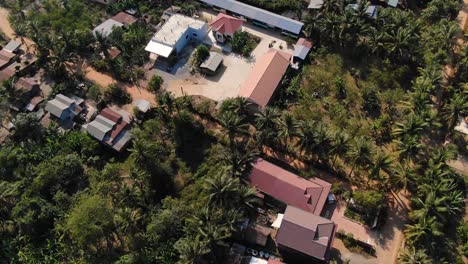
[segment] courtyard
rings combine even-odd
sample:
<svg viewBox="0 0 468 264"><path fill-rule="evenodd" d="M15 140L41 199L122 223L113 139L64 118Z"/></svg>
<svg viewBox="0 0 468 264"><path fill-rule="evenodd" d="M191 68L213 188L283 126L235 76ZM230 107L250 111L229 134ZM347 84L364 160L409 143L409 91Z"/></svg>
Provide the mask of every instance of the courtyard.
<svg viewBox="0 0 468 264"><path fill-rule="evenodd" d="M149 73L149 77L156 75L163 77L164 81L163 88L177 97L185 95L196 95L205 97L216 101L220 101L237 96L242 85L246 80L255 64L256 60L268 52L270 48L292 52L293 47L287 45L283 36L276 32L259 28L249 23L244 23L243 30L251 34L260 38L260 42L252 52L250 57L247 58L231 52L227 53L222 53L223 57L223 64L214 76L208 76L198 73L191 74L190 70L189 59L198 43L192 43L184 48L184 52L178 56L178 60L173 67L169 67L168 61L158 58ZM209 10L205 10L201 12L201 19L209 23L216 17L217 13ZM216 44L213 36L210 32L206 37L203 43L207 45L212 46L214 50L222 50L222 47Z"/></svg>

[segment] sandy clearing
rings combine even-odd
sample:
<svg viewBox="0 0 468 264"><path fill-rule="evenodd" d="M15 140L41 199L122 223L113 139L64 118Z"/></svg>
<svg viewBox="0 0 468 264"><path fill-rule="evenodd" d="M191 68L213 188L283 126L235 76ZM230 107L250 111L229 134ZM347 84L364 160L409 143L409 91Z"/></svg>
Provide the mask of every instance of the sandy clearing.
<svg viewBox="0 0 468 264"><path fill-rule="evenodd" d="M13 39L21 43L20 39L15 37L15 33L10 24L8 20L9 15L10 13L8 9L1 7L0 8L0 28L3 33L5 33L5 35L11 39ZM34 45L35 43L31 40L27 38L24 38L25 43L27 46L28 51L30 51L34 52Z"/></svg>
<svg viewBox="0 0 468 264"><path fill-rule="evenodd" d="M14 39L14 32L10 25L9 20L8 22L9 10L6 9L2 7L0 7L0 29L10 38Z"/></svg>

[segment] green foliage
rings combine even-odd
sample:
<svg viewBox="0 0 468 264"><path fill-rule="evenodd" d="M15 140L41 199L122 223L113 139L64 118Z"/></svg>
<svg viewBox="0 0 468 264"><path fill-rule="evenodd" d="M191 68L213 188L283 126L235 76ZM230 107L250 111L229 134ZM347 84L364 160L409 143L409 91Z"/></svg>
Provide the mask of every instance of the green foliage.
<svg viewBox="0 0 468 264"><path fill-rule="evenodd" d="M104 100L105 100L110 103L115 103L119 105L122 105L127 104L131 102L131 97L123 88L116 84L112 84L107 87L107 88L104 93Z"/></svg>
<svg viewBox="0 0 468 264"><path fill-rule="evenodd" d="M198 66L209 57L210 54L209 51L208 47L202 44L195 49L193 56L193 60L195 65Z"/></svg>
<svg viewBox="0 0 468 264"><path fill-rule="evenodd" d="M32 113L27 114L25 113L18 114L14 123L15 127L15 130L13 134L13 139L18 142L22 141L37 140L42 139L43 130L41 125L38 120L36 114Z"/></svg>
<svg viewBox="0 0 468 264"><path fill-rule="evenodd" d="M78 202L71 211L66 222L65 228L81 248L90 248L94 247L99 248L103 238L110 239L110 230L113 228L112 213L108 200L97 195L85 195L87 194L81 196Z"/></svg>
<svg viewBox="0 0 468 264"><path fill-rule="evenodd" d="M95 84L89 87L87 93L87 97L97 102L99 102L101 100L102 96L101 87Z"/></svg>
<svg viewBox="0 0 468 264"><path fill-rule="evenodd" d="M158 92L161 88L162 85L164 81L162 77L158 75L154 75L150 80L148 84L148 87L150 91L154 92Z"/></svg>
<svg viewBox="0 0 468 264"><path fill-rule="evenodd" d="M367 191L355 191L353 194L353 198L357 205L358 205L366 212L370 214L375 213L384 205L385 196L381 192L374 190L369 190Z"/></svg>
<svg viewBox="0 0 468 264"><path fill-rule="evenodd" d="M234 33L234 35L231 41L232 49L235 52L241 54L246 57L250 56L251 53L255 48L259 42L259 39L256 37L251 35L247 32L245 31L241 31L243 32L238 32Z"/></svg>

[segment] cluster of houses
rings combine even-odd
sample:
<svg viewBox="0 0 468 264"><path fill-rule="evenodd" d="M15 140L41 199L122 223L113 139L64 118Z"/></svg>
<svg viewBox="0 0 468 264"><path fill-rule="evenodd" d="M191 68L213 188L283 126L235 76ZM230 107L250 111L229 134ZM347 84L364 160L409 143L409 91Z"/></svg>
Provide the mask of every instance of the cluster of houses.
<svg viewBox="0 0 468 264"><path fill-rule="evenodd" d="M77 120L86 122L81 126L81 130L99 141L104 145L121 153L130 142L131 138L130 128L131 120L131 115L124 110L116 108L113 109L108 107L105 108L98 113L95 109L87 105L84 99L74 95L68 96L61 94L57 94L54 99L48 101L45 106L46 113L40 122L45 126L49 126L50 122L55 122L62 130L68 130L77 127Z"/></svg>
<svg viewBox="0 0 468 264"><path fill-rule="evenodd" d="M114 110L106 108L92 121L95 110L91 107L85 104L85 100L74 95L68 96L61 94L56 95L53 99L46 102L44 107L41 106L45 96L41 88L41 84L34 70L33 65L37 59L33 54L27 53L23 50L20 43L13 40L0 50L0 81L13 80L14 90L14 98L10 98L9 107L12 111L13 116L4 119L0 128L0 144L4 141L14 128L13 120L16 113L25 112L35 113L42 125L47 126L52 122L56 123L63 131L75 128L77 124L77 120L89 121L89 124L85 124L82 129L101 142L105 145L119 152L123 151L130 141L131 135L129 131L130 119L130 114L120 109ZM148 110L145 104L143 111ZM93 109L92 113L88 110Z"/></svg>

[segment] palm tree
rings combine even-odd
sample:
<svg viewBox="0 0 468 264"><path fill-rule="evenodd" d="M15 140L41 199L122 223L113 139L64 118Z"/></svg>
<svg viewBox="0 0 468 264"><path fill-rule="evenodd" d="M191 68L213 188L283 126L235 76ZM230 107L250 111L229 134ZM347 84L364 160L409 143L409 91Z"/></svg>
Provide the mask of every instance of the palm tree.
<svg viewBox="0 0 468 264"><path fill-rule="evenodd" d="M224 111L219 117L219 121L222 126L222 130L223 132L228 134L229 141L231 150L235 149L234 148L235 138L236 134L241 133L246 133L248 129L248 124L245 123L244 120L237 115L230 111Z"/></svg>
<svg viewBox="0 0 468 264"><path fill-rule="evenodd" d="M397 145L397 149L399 153L399 156L400 160L415 160L416 158L420 153L424 145L420 143L419 139L415 136L411 137L409 137L401 141L396 141Z"/></svg>
<svg viewBox="0 0 468 264"><path fill-rule="evenodd" d="M403 164L398 162L393 170L393 171L388 179L388 183L390 184L391 189L398 190L402 190L407 191L408 189L409 184L413 182L416 176L415 175L414 169L412 168L407 164Z"/></svg>
<svg viewBox="0 0 468 264"><path fill-rule="evenodd" d="M222 207L229 207L235 204L235 199L240 186L239 184L239 180L230 176L225 167L215 177L206 179L206 192L208 193L209 201L217 206Z"/></svg>
<svg viewBox="0 0 468 264"><path fill-rule="evenodd" d="M348 134L343 131L339 130L341 131L337 131L333 134L332 141L331 155L334 155L332 165L332 167L334 167L337 159L339 157L344 157L348 151L349 150L349 146L350 138Z"/></svg>
<svg viewBox="0 0 468 264"><path fill-rule="evenodd" d="M372 146L368 140L363 137L360 137L353 142L349 151L347 154L349 162L352 166L348 176L350 178L356 166L363 168L368 166L372 163L371 158L373 154L373 151Z"/></svg>
<svg viewBox="0 0 468 264"><path fill-rule="evenodd" d="M447 211L446 204L447 197L443 195L438 195L435 190L433 190L427 194L425 198L421 199L422 198L417 198L413 199L413 207L415 208L410 214L411 218L416 220L417 219L423 219L429 216L435 216L439 221L446 222L446 215Z"/></svg>
<svg viewBox="0 0 468 264"><path fill-rule="evenodd" d="M229 109L234 112L238 114L240 117L244 118L248 115L249 111L249 108L252 104L247 98L243 97L237 97L233 99Z"/></svg>
<svg viewBox="0 0 468 264"><path fill-rule="evenodd" d="M401 264L431 264L432 260L430 259L426 253L425 249L419 249L417 250L414 246L410 246L405 248L404 249L400 254L398 258Z"/></svg>
<svg viewBox="0 0 468 264"><path fill-rule="evenodd" d="M287 113L285 114L284 114L282 118L278 118L277 120L278 128L278 139L283 141L284 147L285 145L287 150L288 149L289 143L293 137L298 136L299 134L299 124L295 118L291 114Z"/></svg>
<svg viewBox="0 0 468 264"><path fill-rule="evenodd" d="M414 114L410 114L410 115L404 122L400 122L396 124L397 128L394 129L393 134L396 138L413 137L420 136L424 129L428 127L428 123L423 120L418 116Z"/></svg>
<svg viewBox="0 0 468 264"><path fill-rule="evenodd" d="M449 131L452 131L455 126L456 126L460 119L465 117L468 113L468 97L460 93L455 93L448 104L444 106L442 114L442 116L444 120L447 125Z"/></svg>
<svg viewBox="0 0 468 264"><path fill-rule="evenodd" d="M389 175L389 177L392 172L392 167L393 161L391 157L387 154L383 152L379 151L374 158L372 164L371 163L370 173L368 177L368 184L371 180L380 179L381 179L382 175L381 176L382 171Z"/></svg>
<svg viewBox="0 0 468 264"><path fill-rule="evenodd" d="M256 128L261 131L267 129L273 131L275 130L276 126L277 125L276 120L280 118L281 115L279 110L277 108L271 107L265 107L263 110L258 113L255 114Z"/></svg>
<svg viewBox="0 0 468 264"><path fill-rule="evenodd" d="M28 25L25 23L20 22L22 21L18 21L14 23L13 22L12 26L14 30L14 34L15 38L19 38L22 44L26 46L27 51L29 51L29 47L26 42L25 39L27 37L28 31ZM14 21L16 21L15 19Z"/></svg>
<svg viewBox="0 0 468 264"><path fill-rule="evenodd" d="M328 129L324 124L320 124L317 128L315 132L315 138L314 136L315 142L314 141L315 148L315 152L317 156L317 163L319 159L322 163L327 162L328 162L330 155L330 150L332 147L332 141L329 130Z"/></svg>
<svg viewBox="0 0 468 264"><path fill-rule="evenodd" d="M422 243L429 247L433 248L433 245L437 239L443 236L444 234L441 230L441 224L437 221L435 217L428 217L419 219L416 223L407 225L406 226L404 233L407 240L410 245L414 245Z"/></svg>
<svg viewBox="0 0 468 264"><path fill-rule="evenodd" d="M203 257L209 253L210 253L210 249L208 247L207 241L203 240L200 235L193 237L188 237L180 239L174 244L174 248L179 252L180 256L178 263L183 264L198 264L202 263Z"/></svg>
<svg viewBox="0 0 468 264"><path fill-rule="evenodd" d="M111 39L107 37L102 35L103 34L99 31L97 31L95 35L95 39L97 44L97 50L103 53L105 58L108 59L110 58L109 50L112 46L112 44L110 40Z"/></svg>

